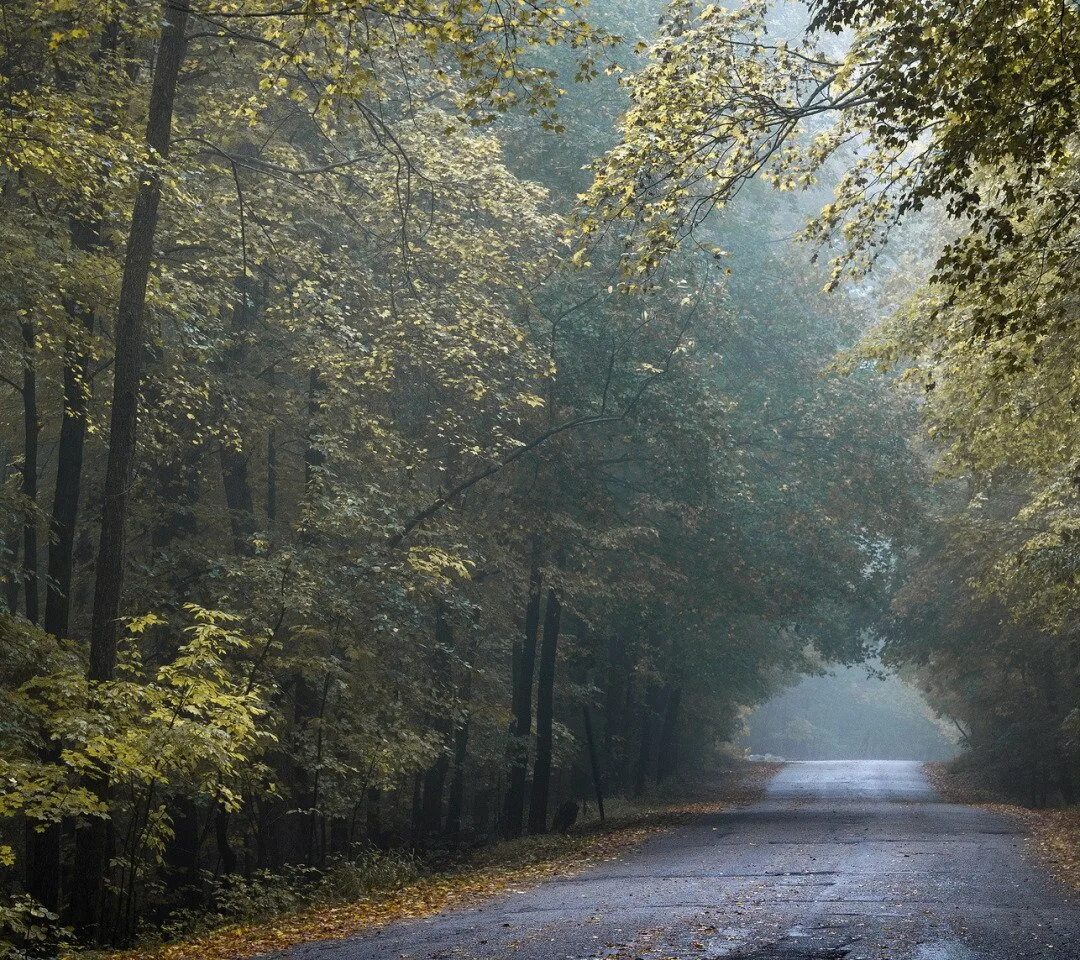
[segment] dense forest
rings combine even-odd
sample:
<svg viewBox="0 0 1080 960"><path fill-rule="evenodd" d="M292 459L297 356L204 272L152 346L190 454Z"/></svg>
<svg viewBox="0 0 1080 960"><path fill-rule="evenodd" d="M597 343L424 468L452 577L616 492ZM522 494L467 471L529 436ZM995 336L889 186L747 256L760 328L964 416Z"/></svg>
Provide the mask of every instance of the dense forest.
<svg viewBox="0 0 1080 960"><path fill-rule="evenodd" d="M0 383L1 801L5 934L26 953L51 956L57 936L124 945L222 897L230 882L400 849L424 854L549 831L560 813L597 792L634 795L708 767L742 730L747 710L824 664L873 661L915 680L986 780L1028 804L1074 803L1080 775L1080 354L1072 271L1080 227L1075 155L1080 114L1080 12L1049 0L836 0L725 8L677 0L0 0Z"/></svg>

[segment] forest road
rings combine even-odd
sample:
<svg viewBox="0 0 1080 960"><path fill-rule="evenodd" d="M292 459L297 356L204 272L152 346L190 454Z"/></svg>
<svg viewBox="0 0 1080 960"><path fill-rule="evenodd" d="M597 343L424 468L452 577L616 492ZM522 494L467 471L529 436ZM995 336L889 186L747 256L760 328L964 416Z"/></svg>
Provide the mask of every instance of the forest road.
<svg viewBox="0 0 1080 960"><path fill-rule="evenodd" d="M1014 821L988 812L940 802L916 762L793 762L783 767L757 805L710 816L654 838L620 860L476 907L397 925L343 941L293 948L289 960L564 960L594 958L658 960L772 960L1012 960L1016 958L1080 958L1080 904L1045 875L1024 850L1025 838Z"/></svg>

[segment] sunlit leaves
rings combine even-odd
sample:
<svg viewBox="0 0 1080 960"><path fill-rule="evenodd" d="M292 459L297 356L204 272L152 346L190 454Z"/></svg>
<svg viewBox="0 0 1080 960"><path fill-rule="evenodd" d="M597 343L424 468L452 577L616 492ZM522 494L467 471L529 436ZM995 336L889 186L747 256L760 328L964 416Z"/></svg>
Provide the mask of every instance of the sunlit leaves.
<svg viewBox="0 0 1080 960"><path fill-rule="evenodd" d="M250 683L237 657L251 644L235 616L188 605L192 624L184 628L184 638L172 659L153 670L146 666L134 643L147 629L165 629L165 621L151 614L132 621L131 639L118 680L95 684L87 680L81 667L55 662L24 683L15 694L14 705L37 722L47 742L60 748L60 763L43 763L31 753L7 750L2 761L3 776L0 794L0 817L7 818L20 814L39 826L68 818L109 817L114 813L107 799L98 795L91 783L104 781L137 793L173 783L215 797L228 808L237 804L234 782L273 737L259 726L265 711L262 689Z"/></svg>

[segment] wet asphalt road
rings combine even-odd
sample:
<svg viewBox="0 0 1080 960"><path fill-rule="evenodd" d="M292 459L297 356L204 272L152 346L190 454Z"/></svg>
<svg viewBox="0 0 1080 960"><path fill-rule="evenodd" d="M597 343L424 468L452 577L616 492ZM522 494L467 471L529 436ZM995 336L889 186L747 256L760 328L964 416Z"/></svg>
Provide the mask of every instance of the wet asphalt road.
<svg viewBox="0 0 1080 960"><path fill-rule="evenodd" d="M1055 885L1026 854L1024 838L1012 820L979 810L942 803L933 794L918 763L876 762L789 763L774 779L763 802L730 813L714 815L652 839L626 856L573 878L558 880L472 908L390 927L344 941L299 947L287 954L290 960L503 960L635 960L694 960L725 957L735 960L997 960L1080 957L1080 904Z"/></svg>

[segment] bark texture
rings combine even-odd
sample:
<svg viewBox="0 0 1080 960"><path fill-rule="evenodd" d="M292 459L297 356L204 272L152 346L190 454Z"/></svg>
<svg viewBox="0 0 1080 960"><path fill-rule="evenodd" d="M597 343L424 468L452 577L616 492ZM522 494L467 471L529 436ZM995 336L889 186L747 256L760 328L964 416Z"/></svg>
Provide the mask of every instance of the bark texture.
<svg viewBox="0 0 1080 960"><path fill-rule="evenodd" d="M546 832L551 779L553 740L554 695L556 664L561 618L561 603L555 590L551 587L548 591L538 669L537 707L537 744L529 812L529 834L541 834Z"/></svg>

